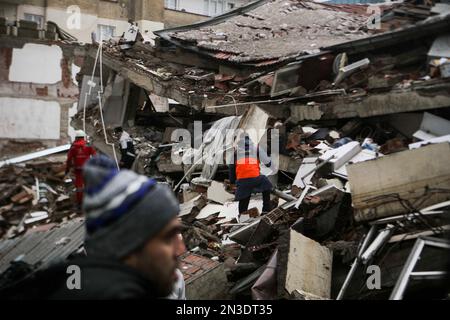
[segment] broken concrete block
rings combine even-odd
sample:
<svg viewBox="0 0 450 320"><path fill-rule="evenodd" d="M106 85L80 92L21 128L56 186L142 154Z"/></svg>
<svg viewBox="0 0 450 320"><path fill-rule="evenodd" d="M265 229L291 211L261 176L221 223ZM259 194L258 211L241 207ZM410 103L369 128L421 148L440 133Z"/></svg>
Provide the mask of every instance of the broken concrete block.
<svg viewBox="0 0 450 320"><path fill-rule="evenodd" d="M233 201L234 197L234 195L226 191L224 184L216 181L212 181L210 187L208 188L207 195L207 199L218 203L223 204L229 201Z"/></svg>
<svg viewBox="0 0 450 320"><path fill-rule="evenodd" d="M450 194L443 192L434 192L433 190L450 189L450 167L447 162L450 157L450 143L440 143L426 146L416 149L399 152L368 161L352 164L347 166L348 177L351 188L353 206L355 210L355 220L364 221L405 213L411 209L405 207L404 200L417 205L417 209L421 209L433 204L450 199Z"/></svg>
<svg viewBox="0 0 450 320"><path fill-rule="evenodd" d="M280 154L279 157L279 162L278 167L279 165L279 170L294 174L296 174L298 171L302 163L302 159L295 159L291 157L284 155Z"/></svg>
<svg viewBox="0 0 450 320"><path fill-rule="evenodd" d="M307 186L306 185L311 183L311 180L315 172L313 170L317 167L316 162L318 157L308 157L304 158L300 167L296 175L294 180L293 185L303 189Z"/></svg>
<svg viewBox="0 0 450 320"><path fill-rule="evenodd" d="M224 264L195 254L188 254L180 258L180 269L184 277L186 288L186 298L190 300L199 300L222 299L227 298L228 284L224 267Z"/></svg>
<svg viewBox="0 0 450 320"><path fill-rule="evenodd" d="M346 167L348 164L361 162L377 158L379 156L383 156L383 154L377 153L373 151L365 149L363 149L349 160L349 161L340 167L334 170L334 174L341 177L345 179L347 179L347 172Z"/></svg>
<svg viewBox="0 0 450 320"><path fill-rule="evenodd" d="M218 214L223 210L223 206L222 205L212 204L207 204L206 206L202 208L198 215L196 217L197 220L204 219L208 218L209 216L214 214Z"/></svg>
<svg viewBox="0 0 450 320"><path fill-rule="evenodd" d="M450 121L427 112L425 112L419 130L414 133L413 136L414 137L421 140L427 140L446 135L450 135Z"/></svg>
<svg viewBox="0 0 450 320"><path fill-rule="evenodd" d="M335 149L331 149L326 152L321 156L320 155L320 160L324 161L328 161L332 166L332 170L334 171L340 168L344 165L351 159L361 152L362 149L358 141L351 141Z"/></svg>
<svg viewBox="0 0 450 320"><path fill-rule="evenodd" d="M200 193L191 190L185 189L183 189L182 194L182 203L184 203L189 201L197 197Z"/></svg>
<svg viewBox="0 0 450 320"><path fill-rule="evenodd" d="M283 238L288 243L280 247L277 272L279 270L279 286L283 286L284 290L291 296L295 290L326 299L330 298L332 267L332 252L327 248L295 231L290 229Z"/></svg>
<svg viewBox="0 0 450 320"><path fill-rule="evenodd" d="M191 215L194 216L200 212L202 208L206 205L206 200L202 195L198 195L198 196L191 200L187 202L180 204L180 211L179 216L182 217Z"/></svg>
<svg viewBox="0 0 450 320"><path fill-rule="evenodd" d="M244 227L238 229L238 230L234 231L228 235L229 239L239 244L243 245L247 244L250 238L257 227L259 223L260 219L256 219Z"/></svg>

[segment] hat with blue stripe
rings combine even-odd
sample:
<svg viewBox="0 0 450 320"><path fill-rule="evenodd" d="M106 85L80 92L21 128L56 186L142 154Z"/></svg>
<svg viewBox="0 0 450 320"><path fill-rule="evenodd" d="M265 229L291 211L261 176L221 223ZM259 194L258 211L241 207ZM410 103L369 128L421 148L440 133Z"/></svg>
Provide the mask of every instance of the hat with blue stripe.
<svg viewBox="0 0 450 320"><path fill-rule="evenodd" d="M85 180L85 191L83 201L83 210L86 215L86 232L85 247L88 254L97 256L110 257L121 259L142 247L146 242L161 231L179 213L179 204L171 189L167 185L159 184L154 180L129 170L118 171L114 162L106 156L97 156L90 159L83 168L83 173Z"/></svg>

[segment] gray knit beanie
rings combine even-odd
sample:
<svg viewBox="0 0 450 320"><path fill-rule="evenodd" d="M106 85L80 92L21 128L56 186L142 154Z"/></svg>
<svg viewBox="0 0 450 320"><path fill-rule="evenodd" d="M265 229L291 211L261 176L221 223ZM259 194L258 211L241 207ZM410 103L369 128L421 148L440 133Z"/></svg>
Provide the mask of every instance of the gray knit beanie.
<svg viewBox="0 0 450 320"><path fill-rule="evenodd" d="M86 232L85 247L88 254L98 256L122 259L143 245L153 236L162 230L179 212L179 204L171 189L165 185L158 184L154 180L127 170L117 171L114 161L104 156L97 156L90 159L83 168L85 183L85 189L83 201L83 210L86 215Z"/></svg>

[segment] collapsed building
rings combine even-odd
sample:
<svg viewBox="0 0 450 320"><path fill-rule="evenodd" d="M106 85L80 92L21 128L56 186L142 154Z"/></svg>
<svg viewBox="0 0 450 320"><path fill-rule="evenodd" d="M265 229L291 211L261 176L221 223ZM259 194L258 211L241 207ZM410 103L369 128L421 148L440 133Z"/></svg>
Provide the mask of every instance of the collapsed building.
<svg viewBox="0 0 450 320"><path fill-rule="evenodd" d="M69 143L71 133L70 118L76 110L79 92L77 74L84 61L85 54L84 47L78 43L76 39L58 27L55 23L49 22L44 27L39 27L37 23L23 20L16 21L14 25L8 25L6 19L0 17L0 108L3 120L0 129L0 160L29 152L30 149L42 147L46 148L59 146Z"/></svg>
<svg viewBox="0 0 450 320"><path fill-rule="evenodd" d="M448 242L450 195L448 160L450 153L450 47L449 36L450 13L448 4L411 1L381 6L381 19L374 24L365 5L339 5L296 0L260 0L217 17L192 25L158 31L154 46L138 34L125 34L120 41L110 40L101 45L88 46L86 60L80 71L80 97L73 125L86 131L97 149L117 160L115 127L121 126L133 136L137 154L133 169L170 185L180 200L180 215L186 230L183 234L188 251L180 263L187 285L188 298L319 299L443 298L447 293L442 280L448 267ZM208 162L223 157L234 141L216 132L231 129L271 131L279 129L279 154L276 171L261 170L273 182L273 211L262 216L262 198L252 197L248 211L238 215L237 204L227 182L226 163ZM183 128L194 134L196 128L195 121L202 121L201 136L181 142L175 130ZM0 248L0 259L15 257L13 244L6 249ZM379 271L381 281L369 285L368 275ZM262 135L251 136L255 143L263 142ZM192 160L174 163L174 156ZM77 234L78 247L82 247L82 240Z"/></svg>

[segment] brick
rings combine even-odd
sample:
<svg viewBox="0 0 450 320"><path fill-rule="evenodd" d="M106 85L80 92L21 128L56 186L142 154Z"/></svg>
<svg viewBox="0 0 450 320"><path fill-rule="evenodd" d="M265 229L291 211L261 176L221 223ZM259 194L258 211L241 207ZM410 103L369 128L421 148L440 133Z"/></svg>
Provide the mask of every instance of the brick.
<svg viewBox="0 0 450 320"><path fill-rule="evenodd" d="M186 297L191 300L214 299L226 299L228 290L228 284L226 275L223 264L206 273L205 270L199 270L195 275L190 277L189 279L185 278L186 282Z"/></svg>
<svg viewBox="0 0 450 320"><path fill-rule="evenodd" d="M39 96L48 96L48 87L46 86L42 88L36 88L36 94Z"/></svg>

